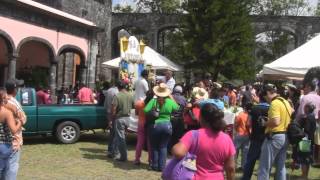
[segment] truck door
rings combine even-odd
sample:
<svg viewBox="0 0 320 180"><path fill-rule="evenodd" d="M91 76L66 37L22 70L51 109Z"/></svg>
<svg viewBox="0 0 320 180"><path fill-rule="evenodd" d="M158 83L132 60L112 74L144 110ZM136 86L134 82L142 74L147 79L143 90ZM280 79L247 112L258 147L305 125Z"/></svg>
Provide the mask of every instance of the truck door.
<svg viewBox="0 0 320 180"><path fill-rule="evenodd" d="M20 91L20 93L18 93L20 97L17 97L18 100L20 100L20 102L27 116L27 122L24 126L25 130L25 133L28 133L37 132L38 127L37 126L37 110L36 101L35 97L36 95L32 89L28 88L22 88Z"/></svg>

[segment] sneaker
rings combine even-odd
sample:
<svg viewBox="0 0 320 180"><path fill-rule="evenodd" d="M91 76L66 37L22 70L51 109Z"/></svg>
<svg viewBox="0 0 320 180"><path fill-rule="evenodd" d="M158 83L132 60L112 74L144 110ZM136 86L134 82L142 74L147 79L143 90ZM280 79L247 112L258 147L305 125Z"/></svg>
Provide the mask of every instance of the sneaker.
<svg viewBox="0 0 320 180"><path fill-rule="evenodd" d="M141 164L141 162L140 161L136 161L135 160L134 165L140 166Z"/></svg>

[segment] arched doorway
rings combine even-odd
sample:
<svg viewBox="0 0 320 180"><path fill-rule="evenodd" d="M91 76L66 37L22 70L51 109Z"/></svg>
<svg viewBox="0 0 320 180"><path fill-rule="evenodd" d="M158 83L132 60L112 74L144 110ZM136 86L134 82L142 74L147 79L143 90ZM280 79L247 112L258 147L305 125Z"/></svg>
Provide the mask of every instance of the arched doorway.
<svg viewBox="0 0 320 180"><path fill-rule="evenodd" d="M256 35L256 43L255 54L257 70L258 70L262 69L263 65L271 62L290 52L296 48L296 42L297 40L294 34L291 33L291 32L280 29L275 29L277 30L272 30L263 32Z"/></svg>
<svg viewBox="0 0 320 180"><path fill-rule="evenodd" d="M58 53L59 56L59 60L57 66L57 88L60 89L63 87L66 88L72 88L77 87L80 83L84 83L86 82L85 69L85 61L84 52L79 48L75 46L70 45L66 45L61 48Z"/></svg>
<svg viewBox="0 0 320 180"><path fill-rule="evenodd" d="M3 37L0 36L0 86L3 86L5 81L5 79L7 79L8 64L8 47Z"/></svg>
<svg viewBox="0 0 320 180"><path fill-rule="evenodd" d="M171 60L176 61L183 59L182 55L183 56L184 55L183 48L184 41L182 31L180 28L172 26L167 26L169 27L164 27L158 31L158 41L157 39L158 45L158 51L163 55L167 57Z"/></svg>
<svg viewBox="0 0 320 180"><path fill-rule="evenodd" d="M53 61L54 55L52 46L49 43L42 39L31 37L33 38L27 38L23 40L18 47L18 57L16 69L17 69L16 78L24 80L26 86L33 87L37 87L41 86L49 89L50 84L50 68Z"/></svg>
<svg viewBox="0 0 320 180"><path fill-rule="evenodd" d="M10 38L4 33L1 33L0 31L0 88L2 85L3 87L6 80L7 78L8 80L8 71L9 59L13 54L14 49L13 51L14 46Z"/></svg>

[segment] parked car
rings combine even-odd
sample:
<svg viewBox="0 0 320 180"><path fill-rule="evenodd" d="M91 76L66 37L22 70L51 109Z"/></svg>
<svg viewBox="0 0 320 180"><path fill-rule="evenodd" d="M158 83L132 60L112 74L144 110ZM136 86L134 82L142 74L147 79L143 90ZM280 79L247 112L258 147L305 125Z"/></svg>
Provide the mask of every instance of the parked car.
<svg viewBox="0 0 320 180"><path fill-rule="evenodd" d="M35 89L31 88L21 88L18 92L16 98L21 104L27 116L27 122L24 126L25 130L23 133L27 135L45 135L49 134L53 135L62 143L68 144L77 142L80 136L81 131L88 130L101 129L105 129L107 126L106 112L104 106L78 104L74 104L62 105L58 104L46 105L37 105L36 93Z"/></svg>

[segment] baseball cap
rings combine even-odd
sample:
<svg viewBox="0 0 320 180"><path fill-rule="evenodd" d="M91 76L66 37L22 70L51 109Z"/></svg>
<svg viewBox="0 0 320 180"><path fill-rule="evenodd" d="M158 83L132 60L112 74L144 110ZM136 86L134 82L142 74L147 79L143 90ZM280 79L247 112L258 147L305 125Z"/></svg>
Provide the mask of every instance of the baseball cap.
<svg viewBox="0 0 320 180"><path fill-rule="evenodd" d="M178 85L174 88L173 92L178 93L183 93L183 88L179 85Z"/></svg>
<svg viewBox="0 0 320 180"><path fill-rule="evenodd" d="M5 85L6 90L9 91L14 89L18 87L23 85L24 83L24 81L23 80L11 79L9 81L8 79Z"/></svg>
<svg viewBox="0 0 320 180"><path fill-rule="evenodd" d="M271 84L267 84L263 86L262 93L263 96L266 96L268 91L271 92L275 92L273 93L277 92L277 89L275 85Z"/></svg>

